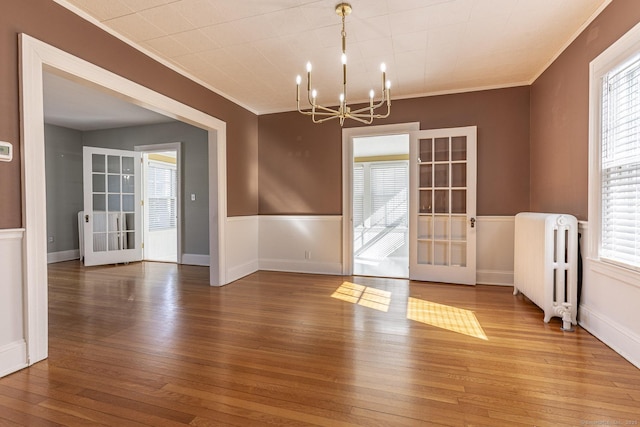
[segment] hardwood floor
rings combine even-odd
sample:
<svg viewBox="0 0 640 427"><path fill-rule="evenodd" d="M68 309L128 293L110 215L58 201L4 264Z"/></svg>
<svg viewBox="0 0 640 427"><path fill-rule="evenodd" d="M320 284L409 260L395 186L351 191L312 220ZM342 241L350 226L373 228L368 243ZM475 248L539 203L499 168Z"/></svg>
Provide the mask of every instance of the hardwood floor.
<svg viewBox="0 0 640 427"><path fill-rule="evenodd" d="M299 425L438 426L529 426L636 425L640 422L640 371L581 328L572 333L561 331L558 319L544 325L541 311L521 296L513 297L511 288L483 286L472 287L422 283L401 280L259 272L221 288L208 287L208 268L158 263L136 263L128 265L84 268L77 261L49 265L50 358L29 368L0 379L0 425L223 426Z"/></svg>

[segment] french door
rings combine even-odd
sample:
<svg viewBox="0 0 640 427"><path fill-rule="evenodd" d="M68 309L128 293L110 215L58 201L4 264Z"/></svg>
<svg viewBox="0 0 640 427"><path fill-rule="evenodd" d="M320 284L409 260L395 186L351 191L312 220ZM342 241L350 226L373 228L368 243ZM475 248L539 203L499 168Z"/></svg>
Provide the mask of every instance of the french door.
<svg viewBox="0 0 640 427"><path fill-rule="evenodd" d="M476 127L463 127L411 132L410 148L410 279L439 282L467 284L476 284Z"/></svg>
<svg viewBox="0 0 640 427"><path fill-rule="evenodd" d="M129 151L88 147L83 147L83 169L84 209L83 216L84 262L87 266L138 261L142 259L141 196L141 184L140 179L141 153Z"/></svg>

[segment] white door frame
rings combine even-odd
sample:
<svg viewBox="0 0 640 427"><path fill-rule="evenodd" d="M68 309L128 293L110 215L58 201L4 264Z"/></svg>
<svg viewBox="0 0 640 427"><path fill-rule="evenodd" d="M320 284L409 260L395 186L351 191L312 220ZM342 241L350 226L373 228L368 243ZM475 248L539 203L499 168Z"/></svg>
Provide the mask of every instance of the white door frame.
<svg viewBox="0 0 640 427"><path fill-rule="evenodd" d="M408 134L414 131L420 130L420 122L411 122L407 123L349 128L343 128L342 133L342 193L343 197L342 204L342 255L343 275L353 275L353 213L352 211L353 165L354 160L353 151L353 138L389 135Z"/></svg>
<svg viewBox="0 0 640 427"><path fill-rule="evenodd" d="M46 230L46 209L44 129L43 104L43 69L112 93L132 103L207 130L209 151L210 247L210 285L217 286L226 284L225 234L226 214L226 123L218 119L88 62L25 34L20 34L21 119L22 189L22 222L25 229L24 242L24 272L25 318L28 359L29 366L46 358L48 354L48 320Z"/></svg>
<svg viewBox="0 0 640 427"><path fill-rule="evenodd" d="M176 220L177 224L177 250L176 263L182 264L182 205L182 189L181 191L182 180L181 176L182 170L182 157L181 148L182 144L178 141L173 143L166 143L145 145L135 146L133 150L142 152L144 154L153 152L172 151L176 151L177 185L177 216ZM143 190L144 198L147 198L144 190L147 184L147 177L145 173L146 167L143 167ZM148 206L143 206L143 223L147 213ZM148 224L144 222L144 235L147 235ZM146 259L146 254L145 256L143 247L143 259Z"/></svg>

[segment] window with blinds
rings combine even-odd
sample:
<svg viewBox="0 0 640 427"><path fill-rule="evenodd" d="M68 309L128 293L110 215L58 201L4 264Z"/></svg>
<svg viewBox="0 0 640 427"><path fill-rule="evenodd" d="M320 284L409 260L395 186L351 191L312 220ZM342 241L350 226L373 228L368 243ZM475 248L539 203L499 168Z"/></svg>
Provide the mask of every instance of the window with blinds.
<svg viewBox="0 0 640 427"><path fill-rule="evenodd" d="M407 226L408 220L407 216L408 208L408 165L405 163L394 163L388 164L381 163L371 165L371 222L372 226L388 227Z"/></svg>
<svg viewBox="0 0 640 427"><path fill-rule="evenodd" d="M353 219L354 227L400 227L408 225L408 162L367 162L354 165L353 174Z"/></svg>
<svg viewBox="0 0 640 427"><path fill-rule="evenodd" d="M602 78L601 129L601 237L600 258L640 270L640 54L633 58L610 71Z"/></svg>
<svg viewBox="0 0 640 427"><path fill-rule="evenodd" d="M177 227L177 214L176 210L177 204L177 172L175 167L171 165L154 162L150 162L148 166L147 187L148 195L149 231L173 228Z"/></svg>

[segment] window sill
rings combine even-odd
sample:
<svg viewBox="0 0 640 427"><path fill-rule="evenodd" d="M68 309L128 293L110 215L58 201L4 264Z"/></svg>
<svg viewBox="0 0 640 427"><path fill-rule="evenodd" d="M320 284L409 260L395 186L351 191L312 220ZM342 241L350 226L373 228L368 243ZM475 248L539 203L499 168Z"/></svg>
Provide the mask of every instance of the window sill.
<svg viewBox="0 0 640 427"><path fill-rule="evenodd" d="M592 271L618 281L623 282L633 287L640 288L640 272L638 272L597 259L591 258L589 263L591 267Z"/></svg>

